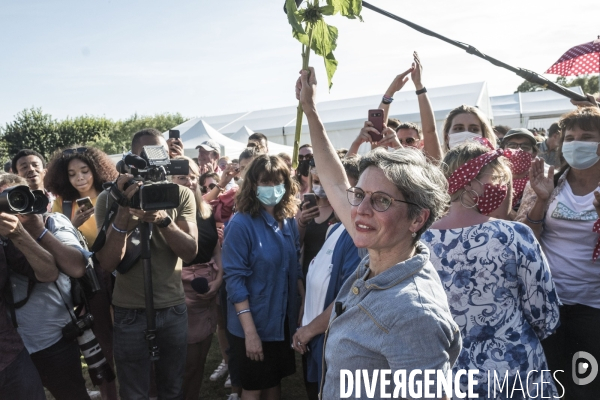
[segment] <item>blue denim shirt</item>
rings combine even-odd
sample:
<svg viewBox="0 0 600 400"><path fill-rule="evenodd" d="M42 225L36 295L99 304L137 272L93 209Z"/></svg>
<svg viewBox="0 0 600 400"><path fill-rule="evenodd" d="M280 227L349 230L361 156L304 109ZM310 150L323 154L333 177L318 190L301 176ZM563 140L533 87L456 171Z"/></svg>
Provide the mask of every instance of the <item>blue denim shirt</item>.
<svg viewBox="0 0 600 400"><path fill-rule="evenodd" d="M243 213L236 213L226 227L222 255L225 282L228 295L227 328L234 336L245 337L244 332L233 305L248 299L252 315L257 332L262 341L284 341L284 322L287 315L291 335L296 331L299 307L297 285L302 276L299 260L300 251L298 230L293 219L284 220L281 230L276 220L262 209L260 215L256 217Z"/></svg>
<svg viewBox="0 0 600 400"><path fill-rule="evenodd" d="M352 370L367 369L371 377L374 369L390 369L393 373L398 370L405 370L407 379L413 369L431 369L447 371L452 367L461 349L461 339L459 330L450 313L445 292L435 269L429 260L429 250L419 242L416 255L367 280L369 257L365 257L355 272L343 285L335 301L343 304L343 313L339 316L332 314L324 345L325 374L321 395L322 399L340 399L340 369ZM378 383L374 398L380 398L380 389ZM393 393L394 384L387 386L388 393ZM364 379L360 393L365 394ZM422 373L415 380L420 379L423 385ZM436 383L432 388L435 393Z"/></svg>

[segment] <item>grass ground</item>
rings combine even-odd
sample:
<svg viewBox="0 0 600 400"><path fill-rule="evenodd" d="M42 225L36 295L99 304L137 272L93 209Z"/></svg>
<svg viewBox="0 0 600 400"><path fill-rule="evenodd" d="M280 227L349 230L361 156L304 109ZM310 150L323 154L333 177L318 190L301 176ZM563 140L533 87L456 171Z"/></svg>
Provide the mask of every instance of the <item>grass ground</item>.
<svg viewBox="0 0 600 400"><path fill-rule="evenodd" d="M215 334L207 359L205 369L205 376L199 398L202 400L225 400L230 393L230 389L225 389L223 386L225 378L216 382L209 381L209 376L222 360L217 340ZM296 374L286 378L282 381L282 400L306 400L306 395L302 375L301 357L297 354L296 361ZM88 389L93 390L99 390L92 385L87 372L87 366L84 365L84 375ZM54 400L50 393L46 392L48 399Z"/></svg>

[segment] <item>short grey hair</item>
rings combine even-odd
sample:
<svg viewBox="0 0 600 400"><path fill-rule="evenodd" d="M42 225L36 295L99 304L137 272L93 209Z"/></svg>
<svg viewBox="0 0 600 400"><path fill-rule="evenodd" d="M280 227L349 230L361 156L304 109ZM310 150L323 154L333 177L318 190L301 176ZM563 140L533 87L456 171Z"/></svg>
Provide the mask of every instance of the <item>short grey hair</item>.
<svg viewBox="0 0 600 400"><path fill-rule="evenodd" d="M420 150L408 147L389 152L382 148L377 148L371 151L360 160L359 169L361 175L369 167L373 166L382 170L384 174L398 189L407 201L415 204L408 204L408 218L416 218L424 208L430 210L430 216L414 238L413 243L417 242L423 233L437 220L445 214L450 203L450 197L448 193L448 183L439 167L429 162Z"/></svg>

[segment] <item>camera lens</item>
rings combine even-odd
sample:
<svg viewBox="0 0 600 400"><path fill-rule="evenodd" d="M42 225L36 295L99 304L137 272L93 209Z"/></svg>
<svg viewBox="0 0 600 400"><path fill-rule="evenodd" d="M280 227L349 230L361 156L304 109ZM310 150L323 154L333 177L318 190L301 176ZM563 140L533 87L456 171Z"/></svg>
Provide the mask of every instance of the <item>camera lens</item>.
<svg viewBox="0 0 600 400"><path fill-rule="evenodd" d="M27 209L29 205L29 201L27 196L23 193L19 191L12 191L8 196L8 200L10 205L15 211L19 212L23 211Z"/></svg>

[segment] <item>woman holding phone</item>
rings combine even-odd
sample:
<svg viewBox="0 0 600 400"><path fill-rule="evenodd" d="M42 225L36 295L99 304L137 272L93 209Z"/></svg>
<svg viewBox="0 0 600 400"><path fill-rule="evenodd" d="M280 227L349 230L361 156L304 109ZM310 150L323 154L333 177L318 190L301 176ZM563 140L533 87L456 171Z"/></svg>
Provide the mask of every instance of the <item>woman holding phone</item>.
<svg viewBox="0 0 600 400"><path fill-rule="evenodd" d="M86 239L89 248L94 242L97 235L97 229L94 214L94 208L98 194L103 190L102 185L115 179L118 175L114 164L104 152L96 148L80 146L57 151L51 159L44 180L44 187L56 196L53 206L52 211L65 214ZM93 331L97 338L108 362L112 365L113 361L112 342L112 320L110 312L112 285L111 276L101 268L95 268L101 288L90 301L90 306L94 319ZM117 399L116 387L114 382L103 382L100 386L100 391L103 399Z"/></svg>

